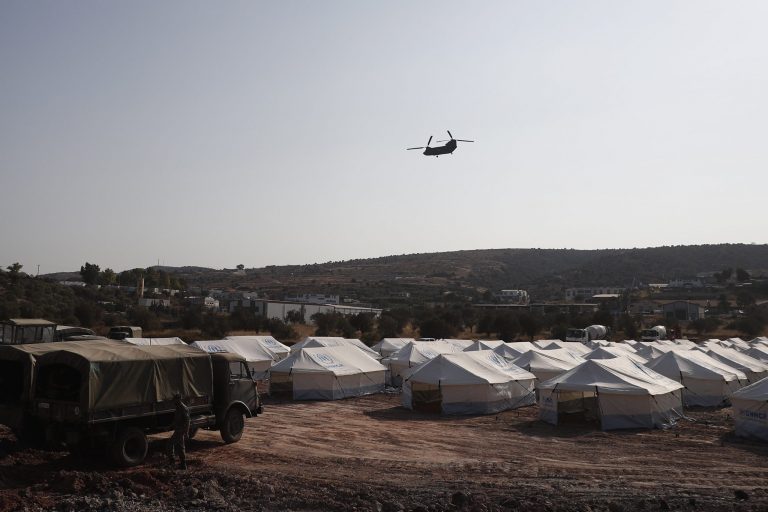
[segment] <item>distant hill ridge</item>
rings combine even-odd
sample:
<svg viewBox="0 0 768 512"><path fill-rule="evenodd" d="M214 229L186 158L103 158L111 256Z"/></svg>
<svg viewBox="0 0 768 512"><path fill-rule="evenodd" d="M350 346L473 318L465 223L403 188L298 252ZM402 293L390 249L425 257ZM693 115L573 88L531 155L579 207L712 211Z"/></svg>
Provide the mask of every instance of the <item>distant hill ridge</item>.
<svg viewBox="0 0 768 512"><path fill-rule="evenodd" d="M633 283L664 282L671 279L693 277L698 273L733 268L752 270L768 269L768 244L719 244L715 245L669 246L649 248L586 250L566 249L489 249L385 256L374 258L300 265L270 266L245 270L245 275L237 275L234 268L217 270L200 267L157 267L183 276L190 285L214 288L251 289L265 290L275 295L305 291L359 295L369 299L387 293L424 287L436 290L460 290L479 292L509 288L527 288L554 295L564 288L580 286L625 286Z"/></svg>

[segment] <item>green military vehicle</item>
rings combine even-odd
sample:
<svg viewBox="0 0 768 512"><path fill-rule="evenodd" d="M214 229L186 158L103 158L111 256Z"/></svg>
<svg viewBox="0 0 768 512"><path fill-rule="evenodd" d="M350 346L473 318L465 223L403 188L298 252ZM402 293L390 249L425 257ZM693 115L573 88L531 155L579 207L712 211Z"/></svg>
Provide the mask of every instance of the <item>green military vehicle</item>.
<svg viewBox="0 0 768 512"><path fill-rule="evenodd" d="M15 422L12 427L23 436L41 438L50 445L103 447L107 449L114 462L121 466L138 465L145 459L148 447L147 434L173 431L174 404L173 397L178 392L189 407L192 418L190 437L200 428L219 431L226 444L238 441L242 435L246 417L252 417L261 412L261 402L245 361L235 354L209 354L187 345L139 346L107 340L36 345L36 353L20 351L13 356L2 356L9 351L0 352L0 370L3 365L19 378L13 395L20 398L15 405L7 400L5 413L0 403L0 420Z"/></svg>
<svg viewBox="0 0 768 512"><path fill-rule="evenodd" d="M31 343L40 343L57 341L56 334L56 324L47 320L41 319L28 319L11 319L0 321L0 345L11 345Z"/></svg>

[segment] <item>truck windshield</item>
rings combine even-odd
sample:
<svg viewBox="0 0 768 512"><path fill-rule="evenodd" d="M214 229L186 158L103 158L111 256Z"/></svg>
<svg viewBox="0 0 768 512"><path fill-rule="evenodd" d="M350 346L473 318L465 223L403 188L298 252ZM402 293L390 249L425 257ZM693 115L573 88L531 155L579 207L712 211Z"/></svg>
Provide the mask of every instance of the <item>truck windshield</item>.
<svg viewBox="0 0 768 512"><path fill-rule="evenodd" d="M80 392L81 374L74 368L61 364L50 364L40 368L37 379L37 383L35 397L41 399L68 401L77 402L80 397Z"/></svg>
<svg viewBox="0 0 768 512"><path fill-rule="evenodd" d="M250 378L250 373L246 365L241 362L230 362L229 365L230 371L230 375L231 379L239 379Z"/></svg>

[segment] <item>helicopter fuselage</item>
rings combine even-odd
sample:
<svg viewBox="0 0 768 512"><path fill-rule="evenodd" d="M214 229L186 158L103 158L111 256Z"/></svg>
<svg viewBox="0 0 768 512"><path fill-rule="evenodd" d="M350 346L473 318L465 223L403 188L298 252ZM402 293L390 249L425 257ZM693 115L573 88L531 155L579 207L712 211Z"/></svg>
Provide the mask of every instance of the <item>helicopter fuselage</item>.
<svg viewBox="0 0 768 512"><path fill-rule="evenodd" d="M457 146L457 141L454 139L450 139L445 145L441 146L430 147L426 147L422 155L431 156L438 156L444 154L451 154L456 150Z"/></svg>

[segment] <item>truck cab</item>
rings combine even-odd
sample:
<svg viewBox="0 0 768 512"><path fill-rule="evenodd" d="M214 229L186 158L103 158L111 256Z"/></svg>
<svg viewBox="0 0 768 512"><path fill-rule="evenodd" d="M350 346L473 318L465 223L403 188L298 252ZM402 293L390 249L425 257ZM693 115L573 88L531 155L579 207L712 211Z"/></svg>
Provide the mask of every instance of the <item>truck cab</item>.
<svg viewBox="0 0 768 512"><path fill-rule="evenodd" d="M20 344L52 342L56 340L56 324L47 320L41 319L11 319L0 322L0 344L13 345Z"/></svg>
<svg viewBox="0 0 768 512"><path fill-rule="evenodd" d="M216 424L221 433L223 440L228 443L234 442L240 439L244 426L244 418L255 416L262 411L261 401L257 390L257 386L245 361L241 356L229 353L210 353L213 373L213 385L214 409L216 417Z"/></svg>

